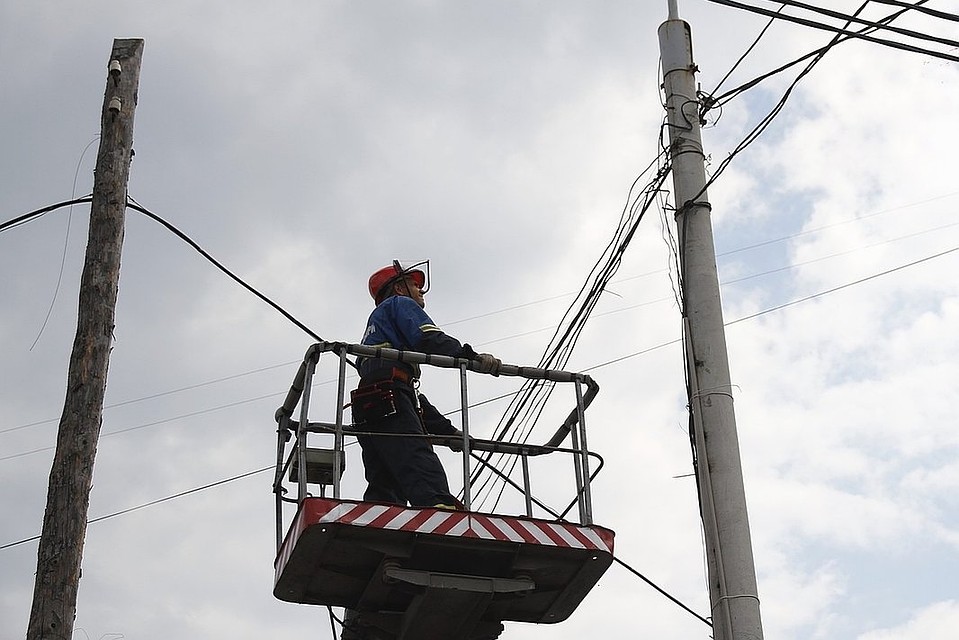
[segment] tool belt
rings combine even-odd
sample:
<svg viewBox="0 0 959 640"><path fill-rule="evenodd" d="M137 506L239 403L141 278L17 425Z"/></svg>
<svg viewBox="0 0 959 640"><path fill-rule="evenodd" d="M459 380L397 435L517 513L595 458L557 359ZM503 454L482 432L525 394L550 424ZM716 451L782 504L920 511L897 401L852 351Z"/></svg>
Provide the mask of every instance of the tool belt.
<svg viewBox="0 0 959 640"><path fill-rule="evenodd" d="M409 370L394 367L387 369L383 369L364 377L363 382L367 382L351 392L352 426L360 426L372 421L382 420L397 413L396 397L397 393L411 392L418 411L419 409L418 395L414 389L419 380L411 375Z"/></svg>
<svg viewBox="0 0 959 640"><path fill-rule="evenodd" d="M352 422L354 426L363 425L370 421L375 421L397 414L395 385L390 381L385 381L359 387L351 392L351 402Z"/></svg>

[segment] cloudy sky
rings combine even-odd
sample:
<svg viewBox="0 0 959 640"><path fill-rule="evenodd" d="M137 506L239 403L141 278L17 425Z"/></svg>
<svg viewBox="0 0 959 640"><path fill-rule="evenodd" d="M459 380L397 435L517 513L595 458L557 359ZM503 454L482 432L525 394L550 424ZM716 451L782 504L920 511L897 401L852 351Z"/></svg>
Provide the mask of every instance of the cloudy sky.
<svg viewBox="0 0 959 640"><path fill-rule="evenodd" d="M145 38L129 195L174 225L324 338L358 341L371 307L365 284L370 273L393 259L431 259L430 314L452 334L513 364L534 364L616 228L631 184L658 154L662 115L656 28L666 17L666 0L583 2L296 1L0 2L1 221L91 191L107 65L114 37ZM795 88L781 113L758 140L735 158L710 189L736 411L766 638L836 640L944 639L959 626L959 439L954 409L959 402L959 184L954 180L959 71L955 62L858 41L834 48ZM257 639L289 633L332 638L327 611L273 599L274 520L270 470L275 453L274 412L312 338L221 273L160 225L131 210L127 217L115 337L89 517L100 518L185 492L182 496L89 525L74 637ZM596 521L616 531L617 555L703 616L709 614L704 555L686 426L685 389L669 244L672 217L654 209L645 219L580 340L567 368L588 371L603 388L588 416L590 444L607 462L593 489ZM73 336L89 209L78 205L0 233L0 399L0 640L23 637L29 616L39 535ZM615 565L570 620L556 626L508 625L504 638L709 638L708 627ZM698 0L680 0L681 15L691 23L702 90L713 91L764 27L764 17ZM733 98L710 116L703 134L712 172L779 100L799 71L795 67ZM827 43L829 33L778 22L722 85L721 94ZM432 371L423 385L444 412L456 408L456 378ZM903 27L957 40L957 23L917 14L896 21ZM487 436L506 407L495 401L475 411L474 432ZM479 401L516 390L516 380L478 381L471 398ZM333 367L320 366L317 417L333 403ZM351 446L344 492L363 490L357 448ZM541 484L562 483L569 472L549 467ZM876 20L894 9L875 2L863 15ZM934 0L926 6L959 14L959 2ZM456 487L458 458L441 452ZM545 440L556 424L545 420L532 439ZM829 7L851 13L860 3L835 0ZM570 396L556 396L556 415L566 413ZM908 41L956 55L947 45Z"/></svg>

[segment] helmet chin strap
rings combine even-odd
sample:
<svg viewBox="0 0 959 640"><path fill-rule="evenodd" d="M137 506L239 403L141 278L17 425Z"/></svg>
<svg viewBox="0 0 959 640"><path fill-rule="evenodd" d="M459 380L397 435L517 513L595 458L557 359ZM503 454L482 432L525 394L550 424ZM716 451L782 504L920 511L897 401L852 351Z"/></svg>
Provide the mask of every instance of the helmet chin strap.
<svg viewBox="0 0 959 640"><path fill-rule="evenodd" d="M394 269L397 275L394 277L397 281L394 285L399 283L403 284L406 290L407 297L413 298L412 292L409 285L409 281L406 276L407 272L402 266L399 261L394 259L393 262Z"/></svg>
<svg viewBox="0 0 959 640"><path fill-rule="evenodd" d="M423 272L424 278L424 282L423 286L420 290L423 294L427 293L429 289L430 279L430 271L429 260L424 260L404 268L398 260L394 259L393 266L396 273L395 279L402 280L407 291L408 296L412 298L412 293L407 279L407 275L419 267L425 267L425 269L419 269Z"/></svg>

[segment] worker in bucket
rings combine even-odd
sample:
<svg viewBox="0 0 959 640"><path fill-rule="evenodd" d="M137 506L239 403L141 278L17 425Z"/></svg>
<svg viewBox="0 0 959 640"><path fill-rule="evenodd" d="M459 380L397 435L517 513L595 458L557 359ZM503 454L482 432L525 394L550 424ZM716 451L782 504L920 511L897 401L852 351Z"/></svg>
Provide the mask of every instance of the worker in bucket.
<svg viewBox="0 0 959 640"><path fill-rule="evenodd" d="M417 507L457 508L462 505L451 494L445 472L429 441L421 437L401 437L429 434L461 438L462 433L418 391L420 371L419 365L380 358L362 357L356 360L361 382L351 395L353 424L358 431L368 434L358 435L368 484L363 500L386 502ZM477 354L468 344L464 344L440 330L426 312L424 295L428 288L428 261L405 268L395 260L391 265L378 270L369 278L369 292L376 305L369 319L362 341L364 345L466 358L474 361L473 371L498 375L501 361L490 354ZM369 432L387 434L380 437ZM427 271L417 268L425 264Z"/></svg>

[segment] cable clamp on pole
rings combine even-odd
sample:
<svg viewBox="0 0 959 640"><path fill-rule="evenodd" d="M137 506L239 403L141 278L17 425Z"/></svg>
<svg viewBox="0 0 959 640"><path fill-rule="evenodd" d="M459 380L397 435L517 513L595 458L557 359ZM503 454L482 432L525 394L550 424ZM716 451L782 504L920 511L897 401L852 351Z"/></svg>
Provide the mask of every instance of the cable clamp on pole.
<svg viewBox="0 0 959 640"><path fill-rule="evenodd" d="M711 612L716 610L714 609L724 603L724 601L729 600L747 598L755 600L758 605L760 601L758 595L752 594L740 594L738 595L725 595L718 598L716 602L711 609Z"/></svg>
<svg viewBox="0 0 959 640"><path fill-rule="evenodd" d="M734 387L738 387L738 385L723 385L707 389L701 389L690 394L690 400L700 399L706 397L717 395L725 396L734 401L735 400L731 389Z"/></svg>

